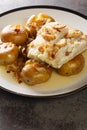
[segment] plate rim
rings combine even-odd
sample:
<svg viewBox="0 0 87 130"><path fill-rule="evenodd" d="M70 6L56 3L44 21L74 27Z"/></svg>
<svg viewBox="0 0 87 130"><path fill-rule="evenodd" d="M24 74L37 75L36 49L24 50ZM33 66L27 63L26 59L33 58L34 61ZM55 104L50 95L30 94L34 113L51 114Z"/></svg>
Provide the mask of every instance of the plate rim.
<svg viewBox="0 0 87 130"><path fill-rule="evenodd" d="M39 98L43 99L48 98L62 98L76 94L86 89L87 89L87 86L85 85L84 85L81 87L75 90L65 93L61 94L49 95L43 95L45 96L37 95L38 96L34 95L30 95L17 92L7 89L0 85L0 89L2 89L4 91L10 93L8 94L13 94L17 96L27 97L34 98L38 98L39 100Z"/></svg>
<svg viewBox="0 0 87 130"><path fill-rule="evenodd" d="M8 14L18 11L30 9L41 8L52 9L64 11L72 13L77 15L85 19L87 19L87 16L82 13L79 12L75 10L64 7L59 6L45 5L35 5L33 6L25 6L19 7L12 9L11 9L0 14L0 18L1 17Z"/></svg>
<svg viewBox="0 0 87 130"><path fill-rule="evenodd" d="M0 14L0 17L2 17L9 14L14 12L19 11L30 9L38 9L36 8L42 9L40 8L48 9L59 10L71 13L76 15L86 20L87 20L87 16L81 13L79 13L79 12L72 9L67 8L58 6L46 5L35 5L33 6L24 6L12 9L4 12ZM14 94L27 97L40 98L47 98L52 97L50 98L55 97L64 97L78 92L86 88L86 85L81 86L83 87L78 88L75 90L61 94L52 95L48 95L42 96L44 95L40 96L42 95L30 95L17 92L7 89L0 85L0 87L1 89L13 94Z"/></svg>

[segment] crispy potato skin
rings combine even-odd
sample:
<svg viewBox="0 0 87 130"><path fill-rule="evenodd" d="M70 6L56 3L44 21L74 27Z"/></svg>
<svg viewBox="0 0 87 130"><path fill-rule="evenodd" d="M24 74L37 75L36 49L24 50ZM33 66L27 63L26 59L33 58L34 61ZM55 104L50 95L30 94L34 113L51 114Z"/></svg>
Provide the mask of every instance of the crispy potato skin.
<svg viewBox="0 0 87 130"><path fill-rule="evenodd" d="M19 53L18 48L15 44L11 43L2 43L4 42L0 43L0 64L5 65L11 64L14 63L17 58Z"/></svg>
<svg viewBox="0 0 87 130"><path fill-rule="evenodd" d="M24 82L30 85L33 85L45 82L50 78L52 70L51 69L48 65L34 61L32 61L28 60L23 68L21 72L21 76Z"/></svg>
<svg viewBox="0 0 87 130"><path fill-rule="evenodd" d="M4 28L3 29L1 32L1 40L4 42L11 42L17 45L24 45L26 42L28 38L28 34L26 29L21 25L8 25Z"/></svg>
<svg viewBox="0 0 87 130"><path fill-rule="evenodd" d="M57 70L58 74L65 76L69 76L77 74L80 72L81 72L82 68L83 69L85 62L84 58L82 54L81 54L77 56L76 57L65 64L59 69Z"/></svg>

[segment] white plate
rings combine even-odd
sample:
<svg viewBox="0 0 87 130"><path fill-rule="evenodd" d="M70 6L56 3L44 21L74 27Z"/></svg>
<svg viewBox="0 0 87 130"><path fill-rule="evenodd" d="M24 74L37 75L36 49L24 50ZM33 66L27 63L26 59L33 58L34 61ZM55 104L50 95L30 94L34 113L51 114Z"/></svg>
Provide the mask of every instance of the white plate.
<svg viewBox="0 0 87 130"><path fill-rule="evenodd" d="M87 57L87 50L84 54L85 58L85 66L82 72L77 75L72 76L68 77L59 76L58 74L54 73L52 73L52 76L49 81L48 81L44 83L33 86L29 86L24 83L18 84L18 82L14 79L12 75L7 74L3 67L0 67L0 84L1 88L2 88L11 92L14 93L25 96L42 97L53 96L57 95L61 95L66 94L72 92L81 88L85 85L87 84L87 72L86 74L87 66L87 60L86 55ZM47 6L34 6L32 7L25 7L17 9L11 10L2 14L1 13L0 22L0 29L1 29L7 25L10 24L18 23L22 23L24 22L33 14L37 15L39 13L45 13L52 16L53 17L58 21L62 21L61 22L66 24L72 27L79 29L85 33L87 33L87 17L82 15L82 14L76 12L71 10L59 7Z"/></svg>

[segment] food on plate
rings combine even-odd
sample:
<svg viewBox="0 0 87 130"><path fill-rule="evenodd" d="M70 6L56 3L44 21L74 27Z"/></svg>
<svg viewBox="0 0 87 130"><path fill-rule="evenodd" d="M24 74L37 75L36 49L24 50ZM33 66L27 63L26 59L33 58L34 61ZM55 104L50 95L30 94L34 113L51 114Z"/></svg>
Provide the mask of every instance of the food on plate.
<svg viewBox="0 0 87 130"><path fill-rule="evenodd" d="M54 55L58 50L59 49L56 45L55 47L55 42L59 41L60 39L68 33L68 27L66 25L58 23L59 22L50 22L52 23L48 23L43 26L42 27L37 33L37 37L28 45L27 54L28 52L27 56L30 58L36 59L37 60L41 60L45 62L47 62L44 60L49 60L53 62L53 60L52 60L54 56Z"/></svg>
<svg viewBox="0 0 87 130"><path fill-rule="evenodd" d="M19 51L18 53L18 47L14 44L10 42L9 43L7 42L8 43L0 42L0 64L5 65L9 64L14 63L18 56Z"/></svg>
<svg viewBox="0 0 87 130"><path fill-rule="evenodd" d="M28 53L28 55L27 53L28 58L32 58L33 59L42 61L48 64L54 68L60 68L63 64L67 63L67 62L87 49L87 35L83 34L81 31L74 29L72 29L63 24L61 24L57 22L51 22L46 24L38 31L37 36L28 46L28 50L27 48Z"/></svg>
<svg viewBox="0 0 87 130"><path fill-rule="evenodd" d="M84 58L82 54L80 54L74 58L66 63L62 65L62 67L58 69L57 70L58 74L65 76L69 76L77 74L82 71L82 70L84 66L85 62Z"/></svg>
<svg viewBox="0 0 87 130"><path fill-rule="evenodd" d="M26 28L21 25L17 24L15 25L7 25L6 28L5 26L1 32L1 40L4 42L11 42L17 45L24 45L26 42L28 38L28 33L26 29L24 29Z"/></svg>
<svg viewBox="0 0 87 130"><path fill-rule="evenodd" d="M85 63L85 60L82 54L87 48L87 35L80 31L81 30L73 29L67 25L61 23L57 21L52 17L46 14L42 13L41 13L37 15L33 15L26 21L25 25L18 24L12 25L8 25L2 29L0 39L0 64L5 66L8 73L12 72L20 84L23 80L26 84L30 85L34 85L45 82L49 80L54 69L56 73L63 76L69 76L77 74L81 72L84 67Z"/></svg>
<svg viewBox="0 0 87 130"><path fill-rule="evenodd" d="M5 66L6 68L6 72L9 73L13 73L14 76L18 82L19 83L23 82L22 81L21 74L22 69L24 66L27 59L26 59L25 55L24 55L21 53L19 53L18 58L11 64L9 64Z"/></svg>
<svg viewBox="0 0 87 130"><path fill-rule="evenodd" d="M45 24L45 23L54 22L56 20L54 18L48 15L43 13L39 13L37 16L37 21L40 21ZM41 25L43 25L42 23ZM38 22L38 24L39 24L39 23Z"/></svg>
<svg viewBox="0 0 87 130"><path fill-rule="evenodd" d="M27 20L26 27L27 31L28 29L29 35L30 37L34 37L35 38L37 34L37 31L45 24L49 22L54 22L55 20L50 16L46 14L42 13L41 13L37 15L33 15Z"/></svg>
<svg viewBox="0 0 87 130"><path fill-rule="evenodd" d="M49 65L42 63L40 63L36 61L28 60L25 64L21 72L21 76L24 82L30 85L34 85L40 83L46 82L51 76L52 70L49 66Z"/></svg>

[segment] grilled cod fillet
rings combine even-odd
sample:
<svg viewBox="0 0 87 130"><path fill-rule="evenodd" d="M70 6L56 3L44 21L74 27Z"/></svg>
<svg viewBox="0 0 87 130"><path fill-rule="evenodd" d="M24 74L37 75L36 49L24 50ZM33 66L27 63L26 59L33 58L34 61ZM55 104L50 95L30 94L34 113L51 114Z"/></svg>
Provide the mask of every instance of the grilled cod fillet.
<svg viewBox="0 0 87 130"><path fill-rule="evenodd" d="M46 24L38 31L36 39L31 42L28 46L27 54L28 58L32 58L33 59L42 61L48 64L54 68L59 68L64 64L68 62L68 61L72 59L76 56L81 53L85 50L87 49L87 35L83 34L81 31L74 29L70 29L67 25L61 24L57 22L51 22Z"/></svg>

